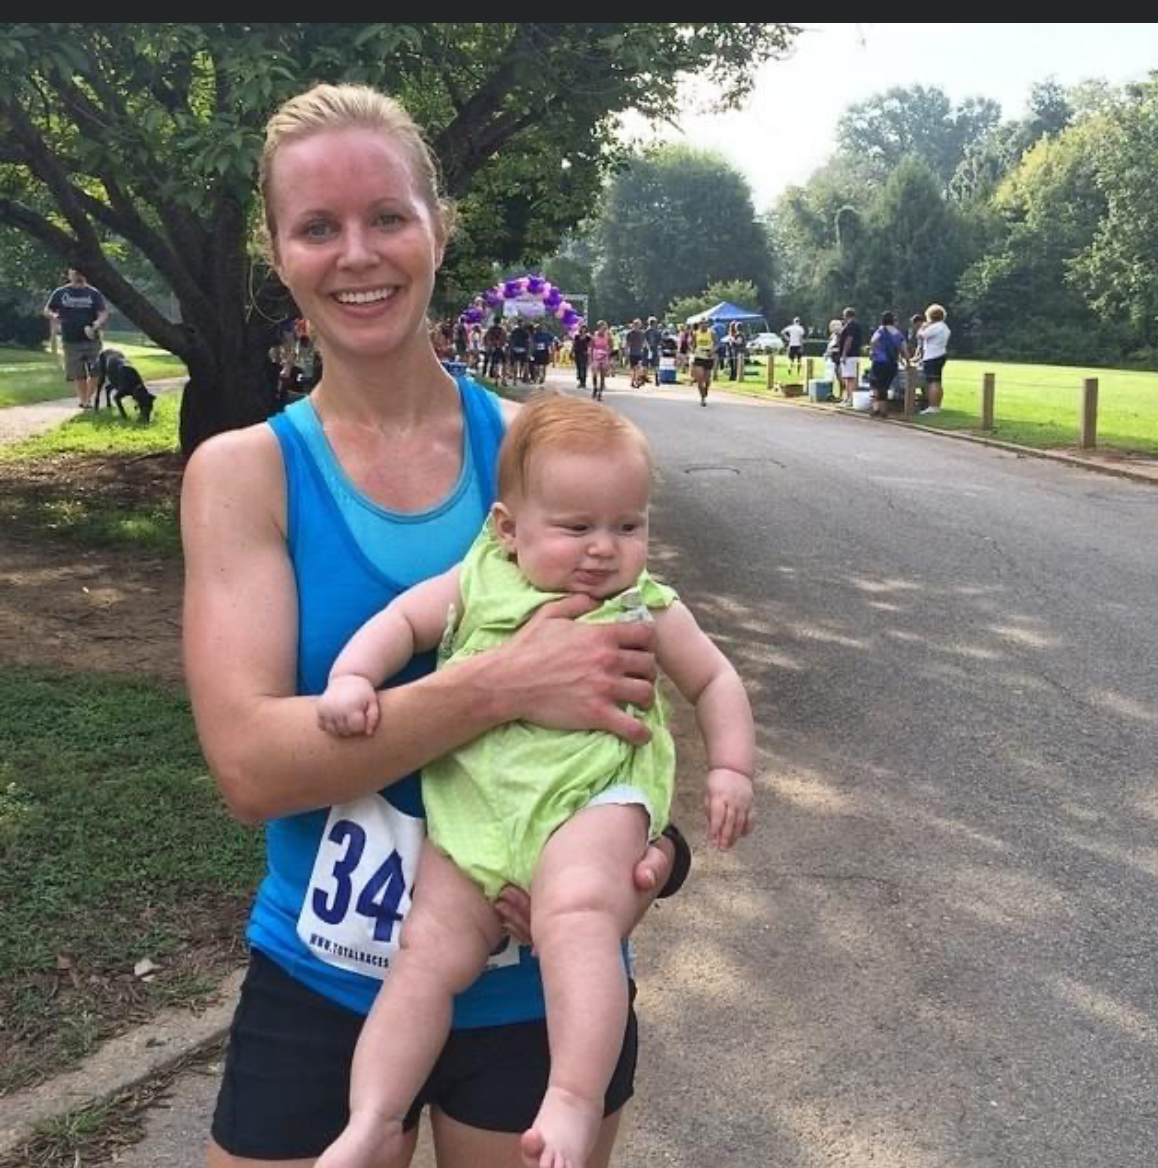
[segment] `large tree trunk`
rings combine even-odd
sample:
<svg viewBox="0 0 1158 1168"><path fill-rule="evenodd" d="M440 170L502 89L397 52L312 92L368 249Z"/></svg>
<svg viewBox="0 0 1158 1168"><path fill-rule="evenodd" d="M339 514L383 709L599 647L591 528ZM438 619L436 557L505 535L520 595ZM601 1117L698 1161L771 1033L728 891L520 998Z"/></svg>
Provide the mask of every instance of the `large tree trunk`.
<svg viewBox="0 0 1158 1168"><path fill-rule="evenodd" d="M264 375L264 365L269 344L268 325L263 323L261 328L247 327L236 345L223 344L213 349L199 348L186 358L189 371L189 379L182 398L180 420L180 445L184 457L188 458L200 443L217 433L246 426L263 420L277 409L274 395L269 392Z"/></svg>

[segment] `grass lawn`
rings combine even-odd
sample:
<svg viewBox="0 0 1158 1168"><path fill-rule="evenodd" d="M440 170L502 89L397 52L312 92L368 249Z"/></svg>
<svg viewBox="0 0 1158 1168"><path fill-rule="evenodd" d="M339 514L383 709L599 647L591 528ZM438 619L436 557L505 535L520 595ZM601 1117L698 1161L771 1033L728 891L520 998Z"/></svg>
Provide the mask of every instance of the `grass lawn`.
<svg viewBox="0 0 1158 1168"><path fill-rule="evenodd" d="M187 700L176 681L164 681L139 660L172 662L179 654L178 622L157 615L157 589L163 585L175 616L179 586L176 495L182 471L175 437L179 395L159 397L152 425L143 427L112 412L79 415L49 434L5 448L0 456L0 546L11 550L6 566L23 574L6 585L5 618L27 618L0 627L8 644L37 612L77 612L76 639L103 646L106 658L130 661L117 672L93 673L63 667L47 648L32 664L13 664L14 654L0 664L0 1050L0 1094L49 1076L88 1054L104 1039L140 1022L163 1005L202 1000L241 959L242 924L262 867L261 832L238 825L224 807L201 757ZM124 614L73 601L95 556L103 578L125 589ZM135 970L145 958L158 967L152 974Z"/></svg>
<svg viewBox="0 0 1158 1168"><path fill-rule="evenodd" d="M45 350L35 350L0 348L0 407L34 403L73 396L73 392L63 375L63 355L61 351L54 355ZM130 334L134 343L121 339L119 334L105 334L106 347L116 347L126 354L145 380L185 376L185 366L179 359L154 346L139 343L141 339L138 334Z"/></svg>
<svg viewBox="0 0 1158 1168"><path fill-rule="evenodd" d="M177 393L158 396L150 425L140 426L131 408L127 421L114 410L80 412L56 429L18 443L0 446L5 518L36 527L87 547L119 546L153 554L178 554L180 545L175 488L149 474L151 459L161 464L177 458L180 397Z"/></svg>
<svg viewBox="0 0 1158 1168"><path fill-rule="evenodd" d="M1045 449L1077 446L1082 382L1088 377L1099 380L1098 445L1158 455L1158 372L958 360L950 359L946 366L944 408L941 414L914 418L915 423L940 429L979 432L982 376L989 372L996 376L994 437L1004 441ZM748 366L742 392L766 394L766 367L762 360L758 367ZM777 380L788 380L786 359L777 357L775 372ZM741 389L725 378L714 383L720 390ZM823 362L814 358L815 377L823 377Z"/></svg>
<svg viewBox="0 0 1158 1168"><path fill-rule="evenodd" d="M0 1043L6 1052L0 1071L0 1093L53 1072L90 1052L102 1040L165 1004L201 997L215 989L219 970L205 957L211 949L234 951L244 913L260 871L261 837L230 819L203 764L186 698L164 685L117 676L70 674L44 668L0 666L0 833ZM158 967L154 978L137 977L133 967L146 958Z"/></svg>

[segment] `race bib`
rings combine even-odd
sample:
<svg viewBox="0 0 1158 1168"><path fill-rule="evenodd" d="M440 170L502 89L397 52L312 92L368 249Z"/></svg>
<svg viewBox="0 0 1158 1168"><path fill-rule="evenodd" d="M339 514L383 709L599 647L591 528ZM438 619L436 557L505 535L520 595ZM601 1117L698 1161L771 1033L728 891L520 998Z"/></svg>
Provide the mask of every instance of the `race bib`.
<svg viewBox="0 0 1158 1168"><path fill-rule="evenodd" d="M410 907L414 881L425 833L424 820L403 813L377 793L332 807L317 852L310 881L297 924L298 936L314 955L325 963L378 979L383 979L398 948L402 922Z"/></svg>
<svg viewBox="0 0 1158 1168"><path fill-rule="evenodd" d="M310 880L296 926L299 938L317 958L328 964L380 980L385 978L399 946L402 923L411 905L420 854L425 838L425 820L400 811L380 795L374 794L332 807L319 844ZM488 962L487 969L519 963L519 946L505 936Z"/></svg>

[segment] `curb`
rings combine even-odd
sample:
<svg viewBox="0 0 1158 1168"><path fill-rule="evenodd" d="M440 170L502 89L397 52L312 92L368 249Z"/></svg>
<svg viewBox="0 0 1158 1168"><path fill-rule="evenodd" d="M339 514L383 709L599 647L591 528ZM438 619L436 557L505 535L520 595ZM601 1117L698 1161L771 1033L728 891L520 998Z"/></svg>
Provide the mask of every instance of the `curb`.
<svg viewBox="0 0 1158 1168"><path fill-rule="evenodd" d="M1021 456L1041 459L1158 487L1158 459L1154 462L1152 472L1069 454L1021 445L975 434L938 429L907 421L902 417L888 417L884 421L922 434L989 447ZM869 421L871 416L866 412L850 410L838 406L730 391L736 396L791 408L805 408L838 417ZM721 386L715 387L730 392Z"/></svg>
<svg viewBox="0 0 1158 1168"><path fill-rule="evenodd" d="M9 1154L36 1135L38 1126L146 1081L200 1049L223 1037L229 1030L245 969L234 970L219 986L214 1004L194 1015L188 1009L170 1008L136 1029L106 1043L77 1069L0 1099L0 1158Z"/></svg>

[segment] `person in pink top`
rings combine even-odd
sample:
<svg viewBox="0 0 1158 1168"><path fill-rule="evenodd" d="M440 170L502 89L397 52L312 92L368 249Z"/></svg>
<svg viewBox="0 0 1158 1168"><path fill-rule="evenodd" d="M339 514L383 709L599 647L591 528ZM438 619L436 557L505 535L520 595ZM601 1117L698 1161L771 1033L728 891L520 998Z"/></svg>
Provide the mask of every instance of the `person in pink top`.
<svg viewBox="0 0 1158 1168"><path fill-rule="evenodd" d="M611 365L612 339L606 321L600 320L592 337L590 349L590 368L592 379L592 399L602 400L608 373Z"/></svg>

